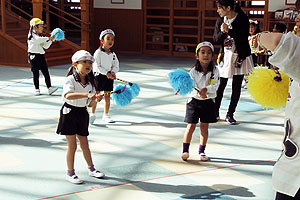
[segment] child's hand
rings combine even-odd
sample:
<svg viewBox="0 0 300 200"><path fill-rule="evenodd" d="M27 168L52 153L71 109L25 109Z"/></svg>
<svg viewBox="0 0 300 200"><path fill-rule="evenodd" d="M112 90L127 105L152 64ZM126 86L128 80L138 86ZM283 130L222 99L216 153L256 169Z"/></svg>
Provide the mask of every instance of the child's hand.
<svg viewBox="0 0 300 200"><path fill-rule="evenodd" d="M96 95L96 101L99 102L101 101L103 97L103 93L99 93L97 94Z"/></svg>
<svg viewBox="0 0 300 200"><path fill-rule="evenodd" d="M96 95L91 93L88 94L88 99L92 101L94 101L96 99Z"/></svg>
<svg viewBox="0 0 300 200"><path fill-rule="evenodd" d="M204 99L207 98L206 92L207 94L207 88L203 88L198 92L200 96L200 97Z"/></svg>
<svg viewBox="0 0 300 200"><path fill-rule="evenodd" d="M115 80L116 79L116 75L113 71L111 74L112 78L111 79Z"/></svg>
<svg viewBox="0 0 300 200"><path fill-rule="evenodd" d="M112 74L109 72L108 71L106 75L108 79L112 79Z"/></svg>
<svg viewBox="0 0 300 200"><path fill-rule="evenodd" d="M55 38L55 36L59 33L57 32L56 34L50 37L49 36L49 40L53 41Z"/></svg>

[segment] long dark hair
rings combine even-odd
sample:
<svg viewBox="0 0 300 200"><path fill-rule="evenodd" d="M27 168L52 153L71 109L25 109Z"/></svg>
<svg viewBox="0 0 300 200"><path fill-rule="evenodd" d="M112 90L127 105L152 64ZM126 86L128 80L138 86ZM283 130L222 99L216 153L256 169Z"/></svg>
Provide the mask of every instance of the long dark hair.
<svg viewBox="0 0 300 200"><path fill-rule="evenodd" d="M195 67L195 70L199 72L203 72L203 69L199 60L197 58L195 65L192 67ZM212 74L215 67L215 64L213 60L209 63L208 69L207 67L207 72L212 72Z"/></svg>
<svg viewBox="0 0 300 200"><path fill-rule="evenodd" d="M33 35L33 30L34 26L30 26L29 33L28 41L29 40L31 40L33 36L32 33Z"/></svg>
<svg viewBox="0 0 300 200"><path fill-rule="evenodd" d="M258 21L256 25L256 23L252 21L253 22L250 22L249 26L252 25L257 28L256 29L254 32L254 34L260 33L261 32L260 27L260 25Z"/></svg>
<svg viewBox="0 0 300 200"><path fill-rule="evenodd" d="M241 12L242 10L239 5L238 3L233 0L216 0L216 4L218 8L218 6L224 7L228 7L228 5L231 9L232 10L236 12L237 13Z"/></svg>
<svg viewBox="0 0 300 200"><path fill-rule="evenodd" d="M86 81L91 83L93 87L97 87L96 86L97 81L93 73L93 71L89 72L85 78L86 78ZM75 73L77 73L77 71L73 69L76 67L73 65L71 65L68 70L67 75L67 76L72 75Z"/></svg>

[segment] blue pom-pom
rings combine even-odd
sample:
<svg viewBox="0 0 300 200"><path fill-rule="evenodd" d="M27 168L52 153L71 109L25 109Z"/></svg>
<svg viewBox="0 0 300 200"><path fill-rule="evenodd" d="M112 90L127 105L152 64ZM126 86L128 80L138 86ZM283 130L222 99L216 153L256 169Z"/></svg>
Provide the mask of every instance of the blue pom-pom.
<svg viewBox="0 0 300 200"><path fill-rule="evenodd" d="M175 92L183 96L191 92L195 86L195 84L188 72L187 72L182 69L178 69L174 71L169 73L169 82Z"/></svg>
<svg viewBox="0 0 300 200"><path fill-rule="evenodd" d="M130 104L133 98L132 93L133 93L130 88L131 87L128 87L124 85L118 84L120 85L115 86L114 91L121 90L121 93L117 94L119 93L114 93L113 92L112 97L115 103L119 106L125 106L129 104ZM125 90L124 88L125 86Z"/></svg>
<svg viewBox="0 0 300 200"><path fill-rule="evenodd" d="M140 89L139 85L135 83L133 83L130 87L130 88L132 91L133 98L137 97L139 95Z"/></svg>
<svg viewBox="0 0 300 200"><path fill-rule="evenodd" d="M55 35L55 39L52 41L58 41L66 39L65 38L64 30L63 32L60 28L56 28L51 32L51 36Z"/></svg>

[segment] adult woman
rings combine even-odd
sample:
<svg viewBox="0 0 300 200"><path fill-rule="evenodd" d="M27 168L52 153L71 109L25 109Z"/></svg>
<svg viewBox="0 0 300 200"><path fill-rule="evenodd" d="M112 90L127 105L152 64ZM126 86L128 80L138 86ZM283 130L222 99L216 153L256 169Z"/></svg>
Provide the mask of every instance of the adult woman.
<svg viewBox="0 0 300 200"><path fill-rule="evenodd" d="M232 125L236 124L236 121L233 116L240 97L241 89L242 82L245 75L249 74L252 70L253 64L252 59L249 57L251 53L250 48L248 41L249 29L249 20L245 13L241 9L238 4L235 3L234 0L216 0L217 7L217 11L220 16L216 23L214 34L214 44L220 44L221 48L218 60L219 65L220 77L220 84L219 88L217 92L216 103L216 116L219 120L219 110L220 106L223 96L224 90L227 84L228 79L233 75L232 88L232 92L231 99L227 114L225 119L228 123Z"/></svg>

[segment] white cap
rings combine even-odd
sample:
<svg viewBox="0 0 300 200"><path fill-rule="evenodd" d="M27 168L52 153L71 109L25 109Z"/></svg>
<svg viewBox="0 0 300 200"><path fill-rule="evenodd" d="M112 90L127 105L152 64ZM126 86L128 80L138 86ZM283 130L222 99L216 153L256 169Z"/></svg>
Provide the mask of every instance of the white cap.
<svg viewBox="0 0 300 200"><path fill-rule="evenodd" d="M198 50L202 47L206 46L211 48L212 52L214 52L214 48L212 44L209 42L205 41L203 42L198 44L196 48L196 52L195 50L196 54Z"/></svg>
<svg viewBox="0 0 300 200"><path fill-rule="evenodd" d="M99 39L101 39L99 40L103 39L106 34L112 34L114 37L115 35L114 31L110 29L107 29L103 31L100 33Z"/></svg>
<svg viewBox="0 0 300 200"><path fill-rule="evenodd" d="M88 51L84 50L80 50L76 52L75 52L72 57L72 62L76 62L84 60L89 60L93 62L96 60L93 57Z"/></svg>

